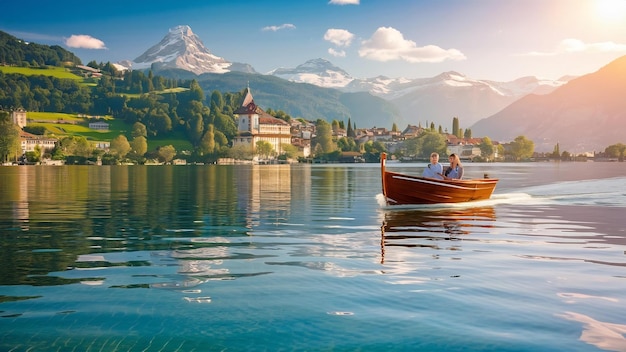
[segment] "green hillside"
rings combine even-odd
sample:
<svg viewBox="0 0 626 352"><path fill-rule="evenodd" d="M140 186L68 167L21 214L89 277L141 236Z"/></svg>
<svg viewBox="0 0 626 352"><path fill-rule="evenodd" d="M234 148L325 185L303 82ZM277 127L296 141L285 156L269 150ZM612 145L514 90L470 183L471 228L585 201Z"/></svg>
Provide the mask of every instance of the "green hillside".
<svg viewBox="0 0 626 352"><path fill-rule="evenodd" d="M132 139L131 132L132 126L118 119L106 115L104 118L110 127L107 131L94 130L88 127L88 118L80 116L76 114L54 113L40 112L27 112L27 117L29 120L28 126L40 126L45 128L48 133L48 136L59 139L69 136L82 136L92 143L101 142L108 142L120 135L126 136L128 140ZM173 145L177 151L191 150L193 147L184 134L179 132L174 132L166 137L154 137L148 139L148 146L149 150L153 150L160 146L167 145Z"/></svg>
<svg viewBox="0 0 626 352"><path fill-rule="evenodd" d="M84 78L75 74L76 73L71 72L69 68L63 67L48 66L43 68L20 67L14 66L0 66L0 72L7 74L21 74L27 76L39 75L43 75L57 78L62 79L69 79L81 82L83 82Z"/></svg>
<svg viewBox="0 0 626 352"><path fill-rule="evenodd" d="M171 70L159 71L159 75L175 78L195 78L198 82L207 96L214 90L222 92L240 92L249 85L254 96L255 102L264 109L282 110L294 118L300 117L313 121L320 119L328 121L337 120L347 122L348 117L360 127L368 127L375 126L391 128L393 123L404 124L396 107L390 102L366 92L354 93L344 93L336 89L324 88L310 84L292 82L270 75L252 74L240 72L231 72L223 74L204 74L196 76L188 71Z"/></svg>

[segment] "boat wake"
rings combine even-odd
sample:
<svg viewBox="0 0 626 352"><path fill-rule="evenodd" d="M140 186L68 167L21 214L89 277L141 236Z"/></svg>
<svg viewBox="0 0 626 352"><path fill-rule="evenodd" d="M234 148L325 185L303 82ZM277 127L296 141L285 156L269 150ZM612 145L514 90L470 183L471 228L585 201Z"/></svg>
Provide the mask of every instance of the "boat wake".
<svg viewBox="0 0 626 352"><path fill-rule="evenodd" d="M436 211L446 209L464 209L482 207L489 207L501 204L518 204L521 202L529 202L533 199L531 195L526 193L517 193L495 194L489 199L485 200L457 203L422 204L406 205L386 205L382 192L375 197L382 210L413 210L417 209L422 210L429 210Z"/></svg>

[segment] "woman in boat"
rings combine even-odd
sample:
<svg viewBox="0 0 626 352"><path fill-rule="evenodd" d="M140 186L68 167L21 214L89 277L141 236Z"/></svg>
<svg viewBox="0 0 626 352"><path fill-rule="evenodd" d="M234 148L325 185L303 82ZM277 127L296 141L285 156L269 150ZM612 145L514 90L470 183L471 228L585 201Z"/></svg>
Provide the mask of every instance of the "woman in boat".
<svg viewBox="0 0 626 352"><path fill-rule="evenodd" d="M453 153L449 156L449 160L450 164L446 169L442 176L447 180L458 179L462 179L464 171L459 156Z"/></svg>
<svg viewBox="0 0 626 352"><path fill-rule="evenodd" d="M439 179L443 179L443 165L438 162L439 158L439 153L433 152L430 156L430 164L424 170L422 176L423 177Z"/></svg>

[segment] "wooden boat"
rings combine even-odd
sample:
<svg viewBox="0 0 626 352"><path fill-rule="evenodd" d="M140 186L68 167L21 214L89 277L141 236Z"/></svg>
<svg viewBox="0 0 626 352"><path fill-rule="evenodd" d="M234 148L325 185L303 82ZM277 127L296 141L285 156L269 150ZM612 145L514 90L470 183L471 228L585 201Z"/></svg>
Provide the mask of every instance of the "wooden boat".
<svg viewBox="0 0 626 352"><path fill-rule="evenodd" d="M491 178L464 180L441 180L388 171L385 169L386 163L386 153L381 153L381 162L382 189L387 205L437 204L444 203L458 203L489 199L495 189L498 179Z"/></svg>

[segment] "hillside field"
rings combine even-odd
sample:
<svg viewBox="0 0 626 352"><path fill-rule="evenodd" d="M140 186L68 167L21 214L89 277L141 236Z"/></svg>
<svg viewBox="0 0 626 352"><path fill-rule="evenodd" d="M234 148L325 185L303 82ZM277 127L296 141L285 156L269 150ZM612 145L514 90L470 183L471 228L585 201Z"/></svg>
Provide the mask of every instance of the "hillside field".
<svg viewBox="0 0 626 352"><path fill-rule="evenodd" d="M108 142L120 135L125 135L130 142L131 138L132 126L120 120L116 120L109 116L103 117L110 125L110 129L106 131L93 130L88 127L88 118L79 116L75 114L39 112L27 112L28 126L42 126L46 129L48 136L61 139L67 136L83 136L89 141L94 143L99 142ZM171 145L178 151L187 150L191 150L192 146L182 133L172 133L170 137L166 138L148 137L148 150L153 150L160 146Z"/></svg>

